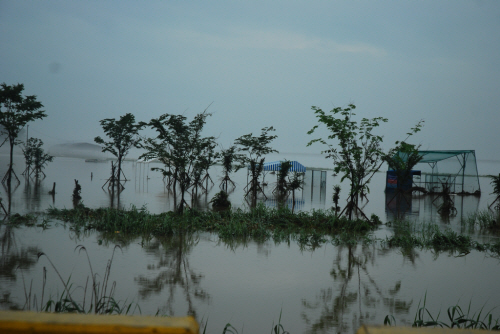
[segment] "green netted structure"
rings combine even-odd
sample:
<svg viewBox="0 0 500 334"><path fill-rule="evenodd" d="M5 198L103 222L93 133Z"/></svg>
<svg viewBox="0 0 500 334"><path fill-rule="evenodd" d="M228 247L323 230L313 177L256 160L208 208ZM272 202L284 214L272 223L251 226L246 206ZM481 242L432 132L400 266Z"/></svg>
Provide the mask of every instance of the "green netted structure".
<svg viewBox="0 0 500 334"><path fill-rule="evenodd" d="M417 151L423 158L414 168L421 171L420 180L413 178L414 185L423 188L430 193L441 193L444 186L448 185L450 193L461 194L480 194L481 190L479 180L475 152L474 150L449 150L445 151L435 150L430 151Z"/></svg>

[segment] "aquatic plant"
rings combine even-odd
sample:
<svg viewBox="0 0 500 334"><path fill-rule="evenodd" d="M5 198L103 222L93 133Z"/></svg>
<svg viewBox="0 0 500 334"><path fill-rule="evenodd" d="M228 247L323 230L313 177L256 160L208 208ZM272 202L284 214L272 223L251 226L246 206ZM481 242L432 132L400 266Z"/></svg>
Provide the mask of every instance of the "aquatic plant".
<svg viewBox="0 0 500 334"><path fill-rule="evenodd" d="M209 203L211 203L213 208L216 209L226 209L230 207L231 203L228 199L228 194L223 190L219 191L221 192L216 193Z"/></svg>
<svg viewBox="0 0 500 334"><path fill-rule="evenodd" d="M445 251L454 252L461 254L466 254L473 250L482 251L488 251L496 256L500 255L500 243L491 244L487 243L480 243L473 240L469 235L459 234L449 229L442 231L436 224L426 223L419 224L410 221L402 220L387 223L387 225L393 227L394 234L382 241L382 245L388 246L389 248L396 247L401 248L404 254L410 254L412 250L416 248L423 249L431 249L437 253Z"/></svg>
<svg viewBox="0 0 500 334"><path fill-rule="evenodd" d="M441 215L446 216L450 215L451 214L455 214L457 211L456 206L455 208L454 202L450 195L450 185L446 180L445 182L441 182L442 186L442 192L439 193L439 195L442 199L443 203L439 206L438 211Z"/></svg>
<svg viewBox="0 0 500 334"><path fill-rule="evenodd" d="M83 289L83 301L76 301L73 296L76 289L71 282L71 275L65 281L48 255L42 252L38 252L38 259L43 256L47 259L62 283L64 287L62 294L54 299L50 296L48 301L44 304L44 299L46 279L46 269L44 266L42 291L41 293L40 310L46 312L67 313L65 312L104 314L129 314L132 310L132 314L137 308L140 313L140 308L137 304L133 310L132 307L134 303L120 302L116 301L114 297L116 282L109 283L110 273L115 251L121 247L115 246L111 257L107 264L102 281L97 281L98 274L93 271L89 256L84 246L79 245L74 249L79 252L85 252L88 262L91 275L90 280L91 285L89 288L89 280L88 276ZM23 309L29 310L33 307L38 307L36 303L36 295L33 299L33 304L31 304L31 287L28 294L25 290L26 301ZM90 289L90 296L86 293ZM89 296L90 302L86 303Z"/></svg>
<svg viewBox="0 0 500 334"><path fill-rule="evenodd" d="M500 331L500 318L494 319L492 313L495 308L483 314L484 306L480 308L477 312L471 314L471 309L472 303L470 302L465 312L458 304L449 307L447 310L448 321L443 321L439 320L441 313L439 311L437 315L432 315L430 311L426 308L426 294L425 294L422 307L420 307L421 302L419 302L418 308L413 322L412 327L434 327L462 329L479 329L493 331ZM396 321L393 315L387 315L384 320L384 325L392 326L396 326Z"/></svg>
<svg viewBox="0 0 500 334"><path fill-rule="evenodd" d="M500 213L496 213L489 210L479 210L481 211L476 211L472 213L467 214L461 221L462 228L466 228L469 233L473 233L476 229L481 230L496 230L500 228Z"/></svg>
<svg viewBox="0 0 500 334"><path fill-rule="evenodd" d="M72 194L72 198L74 206L77 206L82 197L81 196L81 185L77 182L79 181L75 179L75 186Z"/></svg>
<svg viewBox="0 0 500 334"><path fill-rule="evenodd" d="M340 198L340 193L341 189L340 185L334 185L333 189L333 193L332 198L334 205L334 210L337 214L338 211L340 211L340 207L338 206L338 202Z"/></svg>
<svg viewBox="0 0 500 334"><path fill-rule="evenodd" d="M159 214L151 214L144 208L138 209L134 207L128 210L121 210L109 208L92 209L82 206L71 209L60 209L52 208L47 211L49 216L60 219L67 222L71 222L75 230L86 229L93 229L104 232L112 232L119 231L130 234L159 236L177 233L211 232L218 234L220 238L226 239L239 238L254 238L262 240L273 238L282 239L286 237L291 238L303 238L307 235L315 240L314 235L324 236L347 232L363 234L373 230L375 225L364 220L350 220L345 217L336 217L332 211L315 210L308 212L292 213L289 208L268 208L262 203L248 211L244 211L240 209L223 211L209 211L187 210L182 214L171 212Z"/></svg>
<svg viewBox="0 0 500 334"><path fill-rule="evenodd" d="M491 203L489 207L491 208L492 205L498 201L499 201L499 202L496 206L497 209L500 210L500 178L500 174L497 176L490 175L488 176L491 180L491 185L493 186L493 190L492 194L496 195L496 196L495 200Z"/></svg>

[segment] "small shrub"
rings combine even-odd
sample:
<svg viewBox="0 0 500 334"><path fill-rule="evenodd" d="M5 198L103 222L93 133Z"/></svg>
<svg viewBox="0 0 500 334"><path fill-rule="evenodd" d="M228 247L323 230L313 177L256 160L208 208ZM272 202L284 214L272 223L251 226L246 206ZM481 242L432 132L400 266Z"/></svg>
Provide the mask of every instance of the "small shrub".
<svg viewBox="0 0 500 334"><path fill-rule="evenodd" d="M216 193L209 203L211 203L213 208L216 209L226 209L231 207L231 203L228 199L229 196L225 191L221 190L220 192Z"/></svg>

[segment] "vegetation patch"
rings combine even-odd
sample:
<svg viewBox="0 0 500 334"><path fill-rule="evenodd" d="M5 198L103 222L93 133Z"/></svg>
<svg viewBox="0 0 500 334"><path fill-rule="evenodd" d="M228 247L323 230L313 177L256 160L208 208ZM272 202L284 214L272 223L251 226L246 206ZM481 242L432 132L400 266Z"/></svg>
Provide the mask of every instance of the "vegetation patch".
<svg viewBox="0 0 500 334"><path fill-rule="evenodd" d="M433 315L426 307L426 295L422 306L418 305L418 309L413 322L412 327L436 327L462 329L478 329L494 331L500 331L500 318L494 319L492 313L494 309L484 313L484 307L474 313L471 312L471 302L466 309L458 305L456 305L449 307L446 314L448 318L447 320L439 320L441 312ZM387 315L384 321L384 325L396 326L396 321L393 315Z"/></svg>
<svg viewBox="0 0 500 334"><path fill-rule="evenodd" d="M395 221L387 224L394 228L394 234L383 241L383 243L390 248L397 247L402 249L404 253L416 248L433 250L437 252L449 251L464 254L468 253L473 250L484 251L489 251L500 256L500 243L492 244L487 243L483 244L474 240L468 235L460 234L448 229L443 231L435 224L429 224L425 223L419 224L408 221Z"/></svg>
<svg viewBox="0 0 500 334"><path fill-rule="evenodd" d="M249 211L244 211L240 209L221 211L206 211L188 210L182 214L171 212L159 214L151 214L144 208L139 209L134 207L128 210L122 210L111 208L92 209L79 205L73 209L62 209L50 208L48 212L49 216L72 223L75 229L94 229L102 232L125 233L140 235L160 236L178 233L209 232L218 234L222 239L235 238L253 238L261 240L266 240L272 238L276 241L286 240L292 237L310 244L320 244L326 234L331 236L342 233L366 234L376 228L375 224L362 220L350 220L344 217L337 217L333 211L316 210L309 212L292 213L289 208L268 208L261 204Z"/></svg>

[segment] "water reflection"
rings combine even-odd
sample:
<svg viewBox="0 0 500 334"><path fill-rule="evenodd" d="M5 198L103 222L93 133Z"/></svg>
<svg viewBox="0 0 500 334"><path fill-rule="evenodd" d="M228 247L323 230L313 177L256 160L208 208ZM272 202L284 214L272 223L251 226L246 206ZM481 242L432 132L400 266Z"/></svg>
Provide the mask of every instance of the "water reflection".
<svg viewBox="0 0 500 334"><path fill-rule="evenodd" d="M361 325L365 323L376 322L376 316L380 317L377 311L383 310L387 314L405 315L409 313L413 300L405 301L398 296L401 286L401 280L393 282L393 287L385 291L381 288L369 272L368 268L376 263L377 258L376 254L383 256L389 253L377 252L374 245L351 246L339 246L330 272L333 282L332 286L321 288L314 301L306 299L302 300L303 311L302 318L308 327L307 333L331 333L333 329L338 333L353 332Z"/></svg>
<svg viewBox="0 0 500 334"><path fill-rule="evenodd" d="M31 246L25 247L19 247L16 241L15 227L7 225L0 225L0 243L1 247L0 266L0 281L5 282L0 284L0 304L1 308L16 309L24 308L24 306L19 305L10 299L11 289L5 283L6 282L15 283L18 279L19 275L22 275L23 270L27 270L35 265L37 261L37 255L40 250L36 247Z"/></svg>
<svg viewBox="0 0 500 334"><path fill-rule="evenodd" d="M148 265L148 273L139 275L135 279L139 287L139 294L142 300L145 300L153 294L160 294L164 289L168 290L168 297L164 304L158 307L158 313L164 315L178 315L187 314L196 317L197 313L195 300L208 303L210 299L210 294L200 285L204 276L193 269L190 265L189 258L190 254L199 241L199 237L195 235L179 233L171 236L160 239L156 238L144 244L143 248L150 258L156 259L156 264ZM179 301L176 302L176 297L180 297L181 295L187 305L187 310L178 310Z"/></svg>
<svg viewBox="0 0 500 334"><path fill-rule="evenodd" d="M443 198L438 194L421 194L401 193L397 194L389 192L385 192L385 210L387 221L400 220L408 218L431 222L438 222L450 224L452 222L460 222L466 217L468 213L477 212L480 208L481 197L472 195L453 195L451 196L455 210L448 214L438 211L443 203Z"/></svg>

